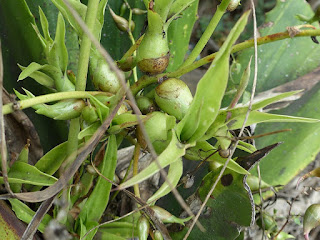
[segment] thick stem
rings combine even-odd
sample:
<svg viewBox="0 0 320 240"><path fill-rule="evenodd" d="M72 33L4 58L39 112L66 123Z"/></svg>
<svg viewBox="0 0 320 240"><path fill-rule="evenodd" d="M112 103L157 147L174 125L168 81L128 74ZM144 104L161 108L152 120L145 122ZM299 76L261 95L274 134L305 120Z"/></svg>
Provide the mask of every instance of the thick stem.
<svg viewBox="0 0 320 240"><path fill-rule="evenodd" d="M162 79L167 78L179 77L200 67L213 61L218 52L216 52L201 59L191 64L184 67L181 67L177 70L173 72L160 74L153 76L149 76L143 75L136 83L131 86L131 92L135 95L141 90L145 87L158 81ZM290 34L287 31L283 32L277 33L270 35L266 35L268 36L257 38L257 44L260 45L285 39L290 38ZM254 46L254 41L251 39L238 44L234 45L231 52L233 53L238 52L242 50L250 48ZM301 37L320 36L320 28L315 30L303 30L293 37Z"/></svg>
<svg viewBox="0 0 320 240"><path fill-rule="evenodd" d="M230 2L230 0L223 0L220 5L218 5L217 9L214 15L210 21L209 24L194 48L186 60L182 65L181 67L187 66L193 63L198 56L202 51L211 37L226 10Z"/></svg>
<svg viewBox="0 0 320 240"><path fill-rule="evenodd" d="M91 41L87 35L83 34L82 36L79 56L78 69L78 73L76 79L76 84L75 89L78 91L85 91L86 85L86 79L87 77L89 60L91 47ZM71 119L68 140L67 154L69 155L76 151L78 147L78 136L80 129L80 123L79 118ZM87 9L85 22L90 31L94 32L95 23L97 15L99 4L99 0L89 0Z"/></svg>

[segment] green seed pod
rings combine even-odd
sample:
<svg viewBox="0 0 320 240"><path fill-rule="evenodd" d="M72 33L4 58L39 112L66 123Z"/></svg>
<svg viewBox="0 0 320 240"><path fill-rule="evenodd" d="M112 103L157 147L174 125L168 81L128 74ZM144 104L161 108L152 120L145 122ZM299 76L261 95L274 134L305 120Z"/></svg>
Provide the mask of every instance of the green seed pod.
<svg viewBox="0 0 320 240"><path fill-rule="evenodd" d="M303 223L303 227L305 239L309 240L309 234L312 229L320 225L320 204L314 204L310 206L309 206L305 213Z"/></svg>
<svg viewBox="0 0 320 240"><path fill-rule="evenodd" d="M138 98L137 96L136 102L138 107L143 114L147 114L151 112L155 111L156 106L153 100L147 97L143 96L139 96Z"/></svg>
<svg viewBox="0 0 320 240"><path fill-rule="evenodd" d="M193 97L187 85L182 81L178 79L174 78L169 78L171 79L166 80L159 85L155 90L156 94L155 95L155 100L158 106L164 111L171 115L175 116L179 121L183 118L188 110L191 103L193 99Z"/></svg>
<svg viewBox="0 0 320 240"><path fill-rule="evenodd" d="M148 238L150 226L148 219L143 215L141 215L137 223L137 227L138 231L139 240L147 240Z"/></svg>
<svg viewBox="0 0 320 240"><path fill-rule="evenodd" d="M168 45L167 34L164 28L164 23L160 15L149 8L148 13L148 27L144 37L139 46L137 50L137 64L141 71L151 75L157 74L163 72L167 68L169 61L169 49Z"/></svg>
<svg viewBox="0 0 320 240"><path fill-rule="evenodd" d="M90 125L91 123L95 122L98 118L98 116L96 112L96 108L90 105L89 105L85 107L84 107L81 114L83 119L84 119L85 122Z"/></svg>
<svg viewBox="0 0 320 240"><path fill-rule="evenodd" d="M109 6L110 13L117 27L120 31L126 32L130 31L133 32L135 25L133 21L130 22L130 26L129 28L129 23L126 19L115 14L111 8Z"/></svg>
<svg viewBox="0 0 320 240"><path fill-rule="evenodd" d="M125 12L128 8L126 3L124 3L121 5L120 12L120 16L123 16Z"/></svg>
<svg viewBox="0 0 320 240"><path fill-rule="evenodd" d="M114 72L111 71L109 66L96 50L92 50L91 52L89 69L92 77L92 82L96 89L106 92L113 93L115 94L121 87L121 85L119 81Z"/></svg>
<svg viewBox="0 0 320 240"><path fill-rule="evenodd" d="M84 101L79 99L70 99L68 100L64 100L59 102L52 105L50 105L42 104L36 112L38 114L44 115L48 117L52 118L56 120L69 120L74 118L79 117L84 107L86 106Z"/></svg>
<svg viewBox="0 0 320 240"><path fill-rule="evenodd" d="M154 233L154 239L157 240L163 240L163 236L161 234L159 230L156 230Z"/></svg>
<svg viewBox="0 0 320 240"><path fill-rule="evenodd" d="M133 14L138 15L142 15L148 12L145 10L143 10L139 8L133 8L132 11Z"/></svg>
<svg viewBox="0 0 320 240"><path fill-rule="evenodd" d="M230 12L235 10L240 4L240 1L242 0L231 0L227 8L228 12L229 10Z"/></svg>
<svg viewBox="0 0 320 240"><path fill-rule="evenodd" d="M169 142L168 141L170 138L169 134L171 133L171 129L175 126L176 121L174 117L161 112L151 112L153 113L146 115L150 118L144 122L144 125L147 133L151 142L157 153L161 153L165 148ZM141 130L139 126L138 125L136 133L138 141L142 148L145 149L147 148L147 144L145 140Z"/></svg>
<svg viewBox="0 0 320 240"><path fill-rule="evenodd" d="M151 209L155 212L155 216L164 223L177 223L183 225L184 225L184 222L188 221L193 217L186 218L184 219L178 218L166 210L158 206L152 206Z"/></svg>

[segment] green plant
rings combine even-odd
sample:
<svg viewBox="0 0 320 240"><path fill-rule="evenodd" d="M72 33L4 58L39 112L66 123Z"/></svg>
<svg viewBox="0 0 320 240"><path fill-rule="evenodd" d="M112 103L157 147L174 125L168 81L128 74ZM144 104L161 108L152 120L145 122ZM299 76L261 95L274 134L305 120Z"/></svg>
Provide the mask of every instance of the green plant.
<svg viewBox="0 0 320 240"><path fill-rule="evenodd" d="M259 151L255 146L232 134L235 130L263 122L297 122L317 124L317 119L261 112L262 108L298 93L293 91L265 98L257 102L246 102L245 98L254 67L250 60L252 53L243 51L238 58L241 66L247 66L245 70L239 71L232 77L240 84L231 100L226 93L231 73L230 54L253 47L253 40L235 44L247 24L250 11L245 12L235 24L218 52L195 61L213 33L226 10L236 8L240 2L227 0L221 1L207 28L188 57L184 60L197 11L198 0L163 0L125 1L90 0L85 4L77 0L51 0L53 4L39 9L40 22L36 23L26 3L34 7L36 3L20 0L16 10L13 6L18 3L3 2L1 11L7 11L3 18L8 20L17 10L25 18L24 22L17 21L13 28L18 29L30 42L26 49L32 53L32 58L19 62L21 71L18 81L31 78L44 87L38 97L33 94L34 88L24 89L25 95L15 90L19 101L3 105L2 110L3 115L31 107L39 114L55 120L69 120L68 140L54 147L33 165L28 164L27 148L23 149L15 162L7 164L2 150L2 180L8 193L0 195L0 199L9 199L12 208L18 218L30 225L22 238L27 239L37 229L43 233L45 228L59 222L74 238L91 239L99 233L103 239L125 239L133 236L146 239L150 236L155 239L181 239L191 225L184 226L199 211L201 204L206 205L201 222L210 235L213 231L216 239L235 239L240 235L239 226L249 226L254 220L254 205L252 193L247 183L247 176L257 162L279 144L266 144ZM201 162L196 170L206 161L210 162L210 171L198 184L188 199L189 209L176 191L183 177L183 158ZM114 183L118 151L125 144L135 145L132 160L133 176L128 178L130 167L126 169L125 177L118 183ZM306 29L294 28L255 39L259 45L289 38L320 35L320 30L305 24ZM180 218L155 205L158 200L172 192L188 214ZM209 62L210 67L198 83L194 97L188 88L179 78L183 75ZM136 202L138 208L131 214L118 219L119 212L111 210L111 204L116 202L119 191ZM165 181L159 189L145 199L140 184L159 172L164 176ZM149 152L154 160L138 173L138 163L141 149ZM301 5L309 16L313 12L302 0L294 5L292 0L284 3L286 7ZM182 226L179 232L166 230L165 222ZM235 149L247 153L246 157L233 156ZM50 9L58 9L55 22L51 18ZM141 36L144 18L149 22L145 33ZM53 205L52 212L48 213L54 199L59 199L64 203ZM40 209L27 204L28 202L42 202ZM200 234L199 229L195 229L190 235L191 239ZM116 61L98 45L100 41ZM301 72L305 73L314 67L307 66ZM106 219L112 221L108 224L98 225ZM284 181L288 181L294 175L292 171ZM55 37L51 38L53 25L55 29ZM134 187L134 193L127 191L129 187ZM168 174L162 169L169 166ZM243 94L244 104L239 103ZM75 47L77 54L71 52ZM268 71L267 67L259 71Z"/></svg>

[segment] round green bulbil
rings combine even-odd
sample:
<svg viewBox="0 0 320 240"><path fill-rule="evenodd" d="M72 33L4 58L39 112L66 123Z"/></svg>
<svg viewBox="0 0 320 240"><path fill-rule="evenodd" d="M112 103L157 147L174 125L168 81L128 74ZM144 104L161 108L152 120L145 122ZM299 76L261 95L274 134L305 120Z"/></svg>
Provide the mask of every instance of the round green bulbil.
<svg viewBox="0 0 320 240"><path fill-rule="evenodd" d="M155 90L156 94L155 95L155 100L157 104L162 110L171 115L176 117L179 121L183 118L187 111L193 99L193 97L188 87L182 80L174 78L170 78L161 83Z"/></svg>

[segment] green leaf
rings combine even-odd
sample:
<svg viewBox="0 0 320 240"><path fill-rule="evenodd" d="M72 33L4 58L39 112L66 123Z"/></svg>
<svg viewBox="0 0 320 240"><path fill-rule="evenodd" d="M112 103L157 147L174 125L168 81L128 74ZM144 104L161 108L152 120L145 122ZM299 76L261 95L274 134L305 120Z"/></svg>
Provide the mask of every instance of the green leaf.
<svg viewBox="0 0 320 240"><path fill-rule="evenodd" d="M51 77L44 73L37 70L43 69L42 68L46 65L41 65L37 63L33 62L28 67L24 67L18 64L18 65L22 71L20 75L19 76L18 81L25 79L26 77L30 77L40 84L49 88L54 88L55 84L54 85L54 81Z"/></svg>
<svg viewBox="0 0 320 240"><path fill-rule="evenodd" d="M292 131L262 138L256 140L258 148L279 141L284 141L284 143L269 154L266 158L261 161L260 166L262 179L270 185L285 185L304 168L315 159L315 157L320 150L320 123L309 124L305 123L293 124L295 123L283 123L273 124L269 123L257 127L256 133L273 131L285 128L291 128ZM320 84L317 84L311 91L306 94L300 99L289 106L289 107L282 111L276 111L284 114L294 115L298 117L303 116L316 118L320 119L320 111L319 107L320 95ZM256 169L251 172L256 175Z"/></svg>
<svg viewBox="0 0 320 240"><path fill-rule="evenodd" d="M42 29L42 31L44 36L44 40L45 39L47 43L52 43L53 41L51 37L50 38L49 25L47 18L44 13L42 9L41 8L40 6L39 8L40 21Z"/></svg>
<svg viewBox="0 0 320 240"><path fill-rule="evenodd" d="M67 142L64 142L57 146L52 149L43 156L35 165L35 167L41 171L50 175L53 175L60 167L64 160L66 156L67 148Z"/></svg>
<svg viewBox="0 0 320 240"><path fill-rule="evenodd" d="M168 38L170 53L170 59L169 64L166 71L171 72L177 70L179 66L183 63L185 56L188 50L190 38L193 28L194 24L197 19L198 6L199 0L192 0L187 2L187 4L185 4L185 1L175 1L172 6L170 10L176 12L179 10L174 10L176 5L178 9L182 8L186 5L188 5L193 2L190 6L181 13L179 19L173 20L168 29ZM177 3L180 2L181 6Z"/></svg>
<svg viewBox="0 0 320 240"><path fill-rule="evenodd" d="M57 180L56 178L52 176L42 172L35 167L26 163L22 162L16 162L10 169L8 176L9 183L23 183L40 186L49 186L54 184ZM3 183L3 177L0 177L0 183Z"/></svg>
<svg viewBox="0 0 320 240"><path fill-rule="evenodd" d="M178 125L177 128L177 132L181 140L192 142L197 140L202 137L216 118L226 89L229 75L229 58L232 46L243 30L247 22L249 12L246 12L239 20L231 31L227 39L221 48L206 74L202 78L198 84L196 93L193 101L186 115ZM194 115L202 104L202 108L200 114L200 122L198 128L191 134L186 135L185 132L193 128L194 121L192 121ZM215 94L212 98L212 92L207 89L215 89Z"/></svg>
<svg viewBox="0 0 320 240"><path fill-rule="evenodd" d="M21 220L26 223L30 223L35 213L32 209L31 209L25 204L20 201L21 200L15 199L9 199L12 209L15 213L17 217ZM42 220L39 225L38 230L43 233L45 230L45 228L48 224L51 219L52 219L50 215L46 214Z"/></svg>
<svg viewBox="0 0 320 240"><path fill-rule="evenodd" d="M211 144L205 141L197 141L196 146L192 147L187 150L186 158L192 160L202 160L208 158L207 161L215 161L221 164L225 163L227 159L220 156L218 152L217 153L213 154L217 149L211 145ZM233 160L231 159L227 166L227 168L228 168L240 174L248 174L248 172L237 163Z"/></svg>
<svg viewBox="0 0 320 240"><path fill-rule="evenodd" d="M171 182L171 186L175 188L178 184L183 173L183 163L182 159L180 159L170 164L168 172L167 177L166 179ZM149 198L147 202L150 203L166 195L171 192L171 188L166 180L157 191Z"/></svg>
<svg viewBox="0 0 320 240"><path fill-rule="evenodd" d="M320 120L316 119L299 117L282 115L279 115L267 113L256 111L252 111L254 112L250 112L248 120L246 122L245 126L249 126L254 124L266 122L297 122L312 123L316 123L320 121ZM239 129L242 127L245 117L244 115L234 118L226 123L229 129L232 130Z"/></svg>
<svg viewBox="0 0 320 240"><path fill-rule="evenodd" d="M112 184L105 179L103 177L99 176L92 193L91 194L85 204L80 214L80 216L84 221L88 229L87 223L94 221L98 222L103 214L106 207L109 201L109 197ZM110 135L109 140L105 154L101 166L100 173L108 179L113 180L115 170L117 161L117 144L115 135Z"/></svg>
<svg viewBox="0 0 320 240"><path fill-rule="evenodd" d="M172 132L171 136L172 136L171 140L169 144L165 150L158 156L158 161L161 167L164 168L170 164L174 163L174 162L179 160L185 153L186 148L190 146L191 145L186 145L182 144L178 141L177 137L173 130L171 130ZM158 172L160 170L158 166L154 160L149 166L144 169L139 173L138 174L127 181L123 183L119 186L120 189L124 189L129 187L135 184L137 184L147 179Z"/></svg>
<svg viewBox="0 0 320 240"><path fill-rule="evenodd" d="M244 107L242 104L238 104L234 108L229 110L225 109L220 110L218 115L216 119L205 134L201 139L201 140L205 140L209 139L214 136L217 130L225 125L225 122L227 117L227 113L230 112L231 116L230 121L234 118L238 116L245 116L248 110L248 105L247 103ZM278 94L269 98L253 103L252 107L252 111L261 109L268 105L276 102L300 92L301 91L293 91L289 92Z"/></svg>
<svg viewBox="0 0 320 240"><path fill-rule="evenodd" d="M252 206L248 194L243 185L243 181L244 175L241 175L229 170L226 170L209 199L205 213L205 217L200 217L201 224L205 227L206 231L202 233L198 228L194 228L189 237L189 239L212 239L216 240L235 239L240 233L241 226L243 227L250 226L252 219ZM197 206L201 204L213 185L221 169L221 167L215 171L210 173L205 176L200 187L195 195L189 198ZM172 234L172 239L180 239L185 234L186 228L181 232Z"/></svg>
<svg viewBox="0 0 320 240"><path fill-rule="evenodd" d="M123 239L123 240L131 238L138 235L136 225L132 223L128 222L114 222L109 224L101 226L99 229L99 232L102 233L102 236L109 236L109 234L111 234L110 236L117 236L120 238L118 239ZM101 238L104 239L117 239L119 238L115 238L111 237L113 238Z"/></svg>
<svg viewBox="0 0 320 240"><path fill-rule="evenodd" d="M313 43L310 38L307 37L303 38L293 38L266 44L258 46L259 62L258 80L257 87L257 93L277 86L293 80L309 72L318 66L318 60L320 57L320 50L319 46ZM288 26L293 26L303 24L296 17L297 14L301 14L311 18L314 14L309 4L304 0L292 0L280 1L278 0L275 8L266 14L265 24L268 26L260 29L260 36L264 36L285 31ZM237 60L242 66L246 66L248 64L250 56L254 55L254 49L252 48L243 51L238 57ZM252 62L251 69L251 76L249 86L249 91L251 88L254 74L254 67ZM235 75L236 82L239 82L241 75ZM319 28L319 23L313 23L315 27Z"/></svg>
<svg viewBox="0 0 320 240"><path fill-rule="evenodd" d="M97 130L101 125L101 123L99 122L95 122L93 123L87 127L81 130L78 135L78 139L80 140L85 137L92 136Z"/></svg>
<svg viewBox="0 0 320 240"><path fill-rule="evenodd" d="M58 16L56 32L55 39L53 44L56 45L55 52L56 50L55 56L59 67L63 73L67 70L68 60L68 52L65 43L65 23L63 17L61 13L59 13Z"/></svg>

